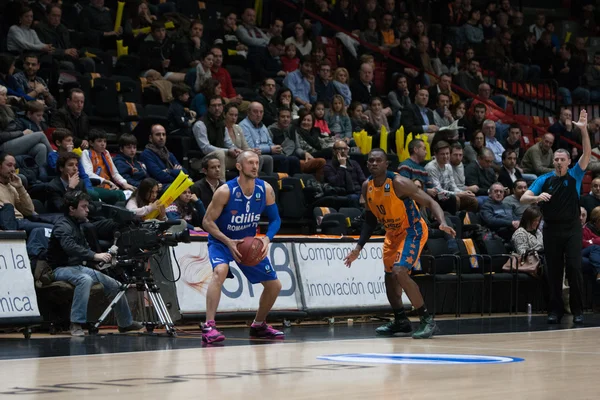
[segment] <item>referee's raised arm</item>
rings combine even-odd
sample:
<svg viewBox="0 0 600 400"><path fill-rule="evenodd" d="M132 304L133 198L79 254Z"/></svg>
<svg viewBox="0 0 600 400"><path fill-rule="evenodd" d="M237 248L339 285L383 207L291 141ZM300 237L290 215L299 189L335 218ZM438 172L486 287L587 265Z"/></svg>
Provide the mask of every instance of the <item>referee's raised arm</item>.
<svg viewBox="0 0 600 400"><path fill-rule="evenodd" d="M587 111L583 108L580 113L579 120L574 124L579 127L581 132L582 140L583 153L581 157L578 162L579 165L582 170L585 171L589 163L591 155L591 144L587 127Z"/></svg>

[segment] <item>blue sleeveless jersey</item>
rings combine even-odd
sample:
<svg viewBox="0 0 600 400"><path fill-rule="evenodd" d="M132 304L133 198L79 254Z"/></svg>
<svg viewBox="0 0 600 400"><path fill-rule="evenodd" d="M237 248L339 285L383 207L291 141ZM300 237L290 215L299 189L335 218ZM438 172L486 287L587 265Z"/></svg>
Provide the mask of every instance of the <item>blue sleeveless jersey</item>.
<svg viewBox="0 0 600 400"><path fill-rule="evenodd" d="M221 232L231 239L242 239L249 236L256 236L257 229L261 214L266 209L266 190L264 181L259 179L255 179L255 187L252 196L246 197L238 183L238 179L236 178L226 183L229 189L230 194L228 202L215 222ZM210 242L221 243L210 234L208 240Z"/></svg>

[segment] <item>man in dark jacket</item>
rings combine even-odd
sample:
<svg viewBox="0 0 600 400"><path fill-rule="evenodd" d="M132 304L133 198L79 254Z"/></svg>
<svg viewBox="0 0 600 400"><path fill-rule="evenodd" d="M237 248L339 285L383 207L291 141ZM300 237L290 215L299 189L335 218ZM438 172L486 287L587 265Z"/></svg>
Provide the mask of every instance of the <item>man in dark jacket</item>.
<svg viewBox="0 0 600 400"><path fill-rule="evenodd" d="M489 200L481 207L480 214L482 220L485 225L500 236L506 241L510 241L513 233L519 226L519 219L514 213L513 208L502 202L504 195L504 186L499 182L492 184L489 190Z"/></svg>
<svg viewBox="0 0 600 400"><path fill-rule="evenodd" d="M360 67L359 72L359 78L352 81L350 85L350 89L352 94L352 100L360 102L366 110L370 104L372 97L377 97L378 95L376 88L373 82L374 73L372 65L364 62Z"/></svg>
<svg viewBox="0 0 600 400"><path fill-rule="evenodd" d="M535 64L533 59L534 55L534 47L536 43L535 33L531 32L527 32L524 36L515 38L515 41L513 51L513 58L515 62L522 65L524 72L524 79L529 82L530 81L538 82L541 72L540 66Z"/></svg>
<svg viewBox="0 0 600 400"><path fill-rule="evenodd" d="M209 45L203 40L204 26L202 22L198 20L192 22L189 35L185 37L175 44L175 53L178 56L174 58L174 67L183 70L195 67L200 61L202 56L209 51Z"/></svg>
<svg viewBox="0 0 600 400"><path fill-rule="evenodd" d="M465 182L467 186L476 185L479 189L476 194L480 206L487 200L488 192L491 186L496 180L495 173L492 167L495 157L493 152L487 148L483 148L474 163L473 161L465 167Z"/></svg>
<svg viewBox="0 0 600 400"><path fill-rule="evenodd" d="M88 138L90 127L89 119L83 110L85 101L85 97L84 93L81 89L75 88L70 90L67 99L66 105L61 108L52 115L51 126L55 128L65 128L72 132L74 140L74 144L75 148L80 147L85 150L89 147Z"/></svg>
<svg viewBox="0 0 600 400"><path fill-rule="evenodd" d="M498 182L500 183L511 192L515 182L523 179L522 171L517 166L517 153L513 150L505 150L502 155L502 165L499 172L498 177Z"/></svg>
<svg viewBox="0 0 600 400"><path fill-rule="evenodd" d="M591 214L592 210L600 205L600 177L597 177L592 180L591 185L591 193L584 195L580 197L580 205L585 208L587 212L588 221Z"/></svg>
<svg viewBox="0 0 600 400"><path fill-rule="evenodd" d="M115 47L115 40L120 38L124 32L121 26L115 32L114 25L115 17L108 8L104 6L105 0L90 0L90 4L82 10L79 15L80 19L80 29L85 34L86 44L93 47L99 47L105 50Z"/></svg>
<svg viewBox="0 0 600 400"><path fill-rule="evenodd" d="M49 213L63 213L65 210L65 194L73 192L80 191L89 195L89 193L84 183L79 174L79 156L71 152L67 152L61 154L57 162L57 168L60 174L46 185L46 206ZM101 216L95 216L93 223L85 226L84 229L90 235L88 238L90 244L93 236L94 240L100 239L112 242L114 238L114 233L119 227L119 223L114 220L105 218Z"/></svg>
<svg viewBox="0 0 600 400"><path fill-rule="evenodd" d="M174 55L174 49L175 45L167 36L164 24L156 21L152 23L151 30L151 34L147 36L140 46L139 53L141 66L142 70L147 70L152 69L157 71L163 75L170 70L170 67L174 67L171 63L172 56Z"/></svg>
<svg viewBox="0 0 600 400"><path fill-rule="evenodd" d="M70 33L67 27L61 23L62 14L62 10L58 4L52 4L47 7L46 12L47 20L40 22L35 29L38 36L42 43L52 44L55 50L52 54L53 58L59 61L62 68L73 70L82 69L86 72L94 72L96 66L94 60L89 57L84 57L85 52L72 46L70 37ZM96 52L93 52L96 56L102 56Z"/></svg>
<svg viewBox="0 0 600 400"><path fill-rule="evenodd" d="M317 93L317 100L325 103L325 107L330 107L333 99L333 96L337 93L333 83L332 78L331 63L326 59L320 64L318 72L317 70L318 74L315 78L315 89Z"/></svg>
<svg viewBox="0 0 600 400"><path fill-rule="evenodd" d="M109 253L97 253L91 250L81 229L81 225L87 222L89 199L88 195L80 191L71 191L65 197L66 208L65 215L54 226L49 243L48 256L48 263L53 268L55 280L68 282L75 286L71 312L71 336L85 336L81 325L87 323L87 309L91 287L96 283L102 283L106 295L111 297L117 294L121 286L119 282L108 276L86 266L99 262L109 263L112 257ZM114 305L120 332L132 331L141 329L144 325L133 321L126 297L124 296Z"/></svg>
<svg viewBox="0 0 600 400"><path fill-rule="evenodd" d="M262 81L259 94L257 101L262 104L264 109L263 122L266 126L269 126L276 122L278 118L278 111L276 103L275 95L276 89L276 81L272 78L267 78Z"/></svg>
<svg viewBox="0 0 600 400"><path fill-rule="evenodd" d="M401 72L409 78L410 87L414 84L421 84L422 86L426 83L424 81L423 64L421 58L412 44L412 39L407 35L403 35L400 39L400 45L390 50L390 54L399 59L412 66L408 68L405 64L401 64L391 60L388 61L387 76L387 81L389 82L395 72Z"/></svg>
<svg viewBox="0 0 600 400"><path fill-rule="evenodd" d="M284 40L280 37L274 37L270 39L267 48L259 48L254 50L249 54L248 61L255 81L260 81L266 78L273 78L280 83L282 82L286 75L286 74L283 70L283 66L281 62L280 57L283 53L285 49Z"/></svg>
<svg viewBox="0 0 600 400"><path fill-rule="evenodd" d="M52 0L38 0L28 5L33 10L33 21L34 21L33 25L35 26L39 23L46 20L46 15L47 9L51 6Z"/></svg>
<svg viewBox="0 0 600 400"><path fill-rule="evenodd" d="M64 210L64 197L67 192L76 191L88 193L83 180L79 176L78 163L79 157L74 153L68 152L60 155L57 162L57 169L60 175L52 179L46 186L46 207L49 213L62 213Z"/></svg>
<svg viewBox="0 0 600 400"><path fill-rule="evenodd" d="M560 148L568 149L571 154L572 158L578 159L579 149L571 143L562 139L565 138L581 145L581 130L573 123L572 116L572 110L567 107L561 107L560 115L557 121L548 128L548 132L553 134L555 138L553 150Z"/></svg>
<svg viewBox="0 0 600 400"><path fill-rule="evenodd" d="M558 83L558 93L562 98L562 104L569 107L572 103L574 98L583 104L588 104L590 101L590 94L589 90L580 85L580 79L584 76L585 70L585 65L578 59L572 56L575 49L573 45L569 43L564 43L559 50L559 54L555 59L553 66L554 78Z"/></svg>
<svg viewBox="0 0 600 400"><path fill-rule="evenodd" d="M202 202L207 210L211 202L214 194L214 192L222 185L226 183L220 179L221 173L221 164L217 154L209 154L202 159L202 172L206 176L192 186L191 190Z"/></svg>
<svg viewBox="0 0 600 400"><path fill-rule="evenodd" d="M402 114L402 126L404 126L406 135L411 132L414 134L423 133L431 134L431 139L433 138L433 134L440 129L435 124L433 112L426 107L429 100L429 93L427 89L420 89L415 96L415 103L408 106L406 110Z"/></svg>
<svg viewBox="0 0 600 400"><path fill-rule="evenodd" d="M480 70L480 64L477 59L473 58L468 62L466 70L462 71L457 75L456 84L463 89L469 92L474 93L478 93L478 89L480 84L484 81L482 74Z"/></svg>
<svg viewBox="0 0 600 400"><path fill-rule="evenodd" d="M328 160L324 168L325 181L334 187L343 189L347 197L351 200L352 206L360 208L360 199L362 187L362 183L366 180L365 176L359 164L355 161L350 159L348 153L350 148L344 140L339 140L334 143L334 149L333 160Z"/></svg>

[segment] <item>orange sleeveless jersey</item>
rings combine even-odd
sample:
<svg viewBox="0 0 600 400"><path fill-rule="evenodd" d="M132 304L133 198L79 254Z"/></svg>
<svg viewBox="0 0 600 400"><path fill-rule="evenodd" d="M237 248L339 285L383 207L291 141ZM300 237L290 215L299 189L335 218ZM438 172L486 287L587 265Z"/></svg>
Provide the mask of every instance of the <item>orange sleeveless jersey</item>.
<svg viewBox="0 0 600 400"><path fill-rule="evenodd" d="M376 217L378 221L384 225L387 234L398 234L417 224L421 225L425 225L421 218L418 207L413 200L407 197L403 200L399 199L394 190L393 183L393 179L397 174L388 170L384 184L380 187L376 187L371 176L368 181L367 194L366 202L370 210Z"/></svg>

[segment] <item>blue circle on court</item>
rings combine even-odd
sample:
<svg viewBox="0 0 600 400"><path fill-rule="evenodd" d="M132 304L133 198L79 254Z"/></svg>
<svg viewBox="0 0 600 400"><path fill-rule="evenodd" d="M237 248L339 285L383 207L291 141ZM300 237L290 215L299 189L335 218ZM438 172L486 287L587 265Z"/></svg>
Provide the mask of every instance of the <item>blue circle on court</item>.
<svg viewBox="0 0 600 400"><path fill-rule="evenodd" d="M355 353L351 354L339 354L319 356L317 359L330 361L341 362L371 363L380 364L422 364L437 365L478 364L500 364L520 362L525 360L521 358L500 356L480 355L448 354L415 354L411 353L397 354L367 353Z"/></svg>

